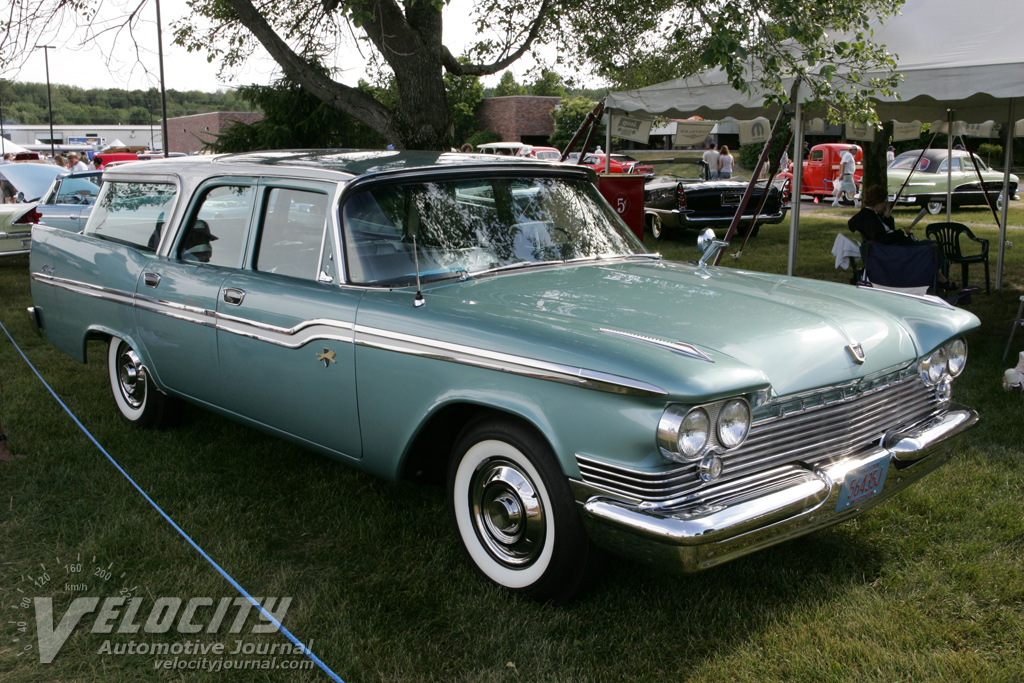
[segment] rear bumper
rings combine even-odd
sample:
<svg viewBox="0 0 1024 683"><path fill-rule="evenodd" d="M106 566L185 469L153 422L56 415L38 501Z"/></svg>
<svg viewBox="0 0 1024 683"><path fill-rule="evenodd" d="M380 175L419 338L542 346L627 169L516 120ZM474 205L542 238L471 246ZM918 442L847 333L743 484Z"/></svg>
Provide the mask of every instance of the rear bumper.
<svg viewBox="0 0 1024 683"><path fill-rule="evenodd" d="M615 498L579 480L570 481L584 522L594 542L606 549L680 572L695 572L846 520L892 496L948 461L958 438L978 421L978 414L970 408L953 405L947 414L926 424L894 436L871 451L817 467L793 464L738 481L732 481L702 490L684 502L664 506ZM852 507L837 509L846 475L861 467L891 457L884 485L874 496Z"/></svg>
<svg viewBox="0 0 1024 683"><path fill-rule="evenodd" d="M667 229L686 228L702 228L718 226L728 226L732 220L733 216L703 216L690 211L670 210L646 208L646 214L657 214L661 220L663 227ZM762 224L776 224L782 222L786 216L786 208L774 213L758 215L757 223ZM750 221L751 217L745 216L741 222L746 223Z"/></svg>

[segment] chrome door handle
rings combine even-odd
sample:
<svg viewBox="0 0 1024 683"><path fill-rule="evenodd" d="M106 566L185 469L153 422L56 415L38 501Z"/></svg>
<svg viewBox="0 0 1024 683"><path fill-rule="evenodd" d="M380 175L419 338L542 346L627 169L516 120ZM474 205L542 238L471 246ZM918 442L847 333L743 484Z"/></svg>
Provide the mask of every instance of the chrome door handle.
<svg viewBox="0 0 1024 683"><path fill-rule="evenodd" d="M245 297L245 293L243 290L235 288L226 288L223 293L223 299L226 303L234 305L240 305Z"/></svg>
<svg viewBox="0 0 1024 683"><path fill-rule="evenodd" d="M156 273L148 272L144 274L144 285L151 287L157 287L161 280L161 276Z"/></svg>

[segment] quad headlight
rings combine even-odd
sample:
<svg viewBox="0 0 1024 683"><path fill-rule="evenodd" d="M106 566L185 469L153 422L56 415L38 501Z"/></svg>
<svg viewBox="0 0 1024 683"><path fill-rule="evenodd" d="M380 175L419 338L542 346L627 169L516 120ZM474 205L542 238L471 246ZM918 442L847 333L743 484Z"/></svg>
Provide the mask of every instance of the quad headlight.
<svg viewBox="0 0 1024 683"><path fill-rule="evenodd" d="M935 386L947 379L959 376L965 367L967 359L967 343L961 338L953 340L934 350L918 362L918 373L922 380L929 386Z"/></svg>
<svg viewBox="0 0 1024 683"><path fill-rule="evenodd" d="M695 406L672 405L665 410L659 423L657 434L657 443L662 456L672 461L688 463L700 462L701 478L707 481L719 478L722 471L722 464L716 453L737 448L745 441L750 429L752 419L750 405L742 397L714 403Z"/></svg>

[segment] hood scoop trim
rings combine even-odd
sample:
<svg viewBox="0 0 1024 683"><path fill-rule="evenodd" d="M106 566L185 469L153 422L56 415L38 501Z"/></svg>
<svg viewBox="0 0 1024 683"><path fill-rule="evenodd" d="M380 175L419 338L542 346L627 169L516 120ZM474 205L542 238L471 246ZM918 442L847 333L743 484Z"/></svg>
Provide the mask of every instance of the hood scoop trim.
<svg viewBox="0 0 1024 683"><path fill-rule="evenodd" d="M666 349L694 359L705 361L711 363L715 362L711 357L693 345L683 342L674 342L655 338L633 333L605 328L599 328L601 333L625 338L650 345Z"/></svg>

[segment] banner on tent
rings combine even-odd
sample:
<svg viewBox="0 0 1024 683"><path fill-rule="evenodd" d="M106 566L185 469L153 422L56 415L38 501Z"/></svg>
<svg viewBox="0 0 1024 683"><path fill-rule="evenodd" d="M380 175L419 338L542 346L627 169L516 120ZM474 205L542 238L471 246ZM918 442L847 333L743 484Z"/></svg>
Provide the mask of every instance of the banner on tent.
<svg viewBox="0 0 1024 683"><path fill-rule="evenodd" d="M845 136L847 140L854 140L868 142L874 142L876 128L873 125L861 123L852 123L848 122L845 126Z"/></svg>
<svg viewBox="0 0 1024 683"><path fill-rule="evenodd" d="M920 138L922 125L919 120L908 122L901 122L893 120L893 141L902 141Z"/></svg>
<svg viewBox="0 0 1024 683"><path fill-rule="evenodd" d="M636 118L617 115L611 115L611 136L617 137L643 143L648 142L653 121Z"/></svg>
<svg viewBox="0 0 1024 683"><path fill-rule="evenodd" d="M762 116L749 121L738 121L740 145L763 143L767 141L770 135L772 126L770 121Z"/></svg>
<svg viewBox="0 0 1024 683"><path fill-rule="evenodd" d="M676 123L676 132L673 143L677 146L692 146L702 144L717 123L713 121L680 121Z"/></svg>
<svg viewBox="0 0 1024 683"><path fill-rule="evenodd" d="M993 121L988 121L984 123L976 124L967 123L963 121L953 121L953 136L970 137L993 137L993 131L995 125ZM931 127L932 133L947 133L949 129L948 122L939 120L932 123Z"/></svg>
<svg viewBox="0 0 1024 683"><path fill-rule="evenodd" d="M826 128L826 122L820 118L808 119L805 126L805 132L810 133L824 133Z"/></svg>

